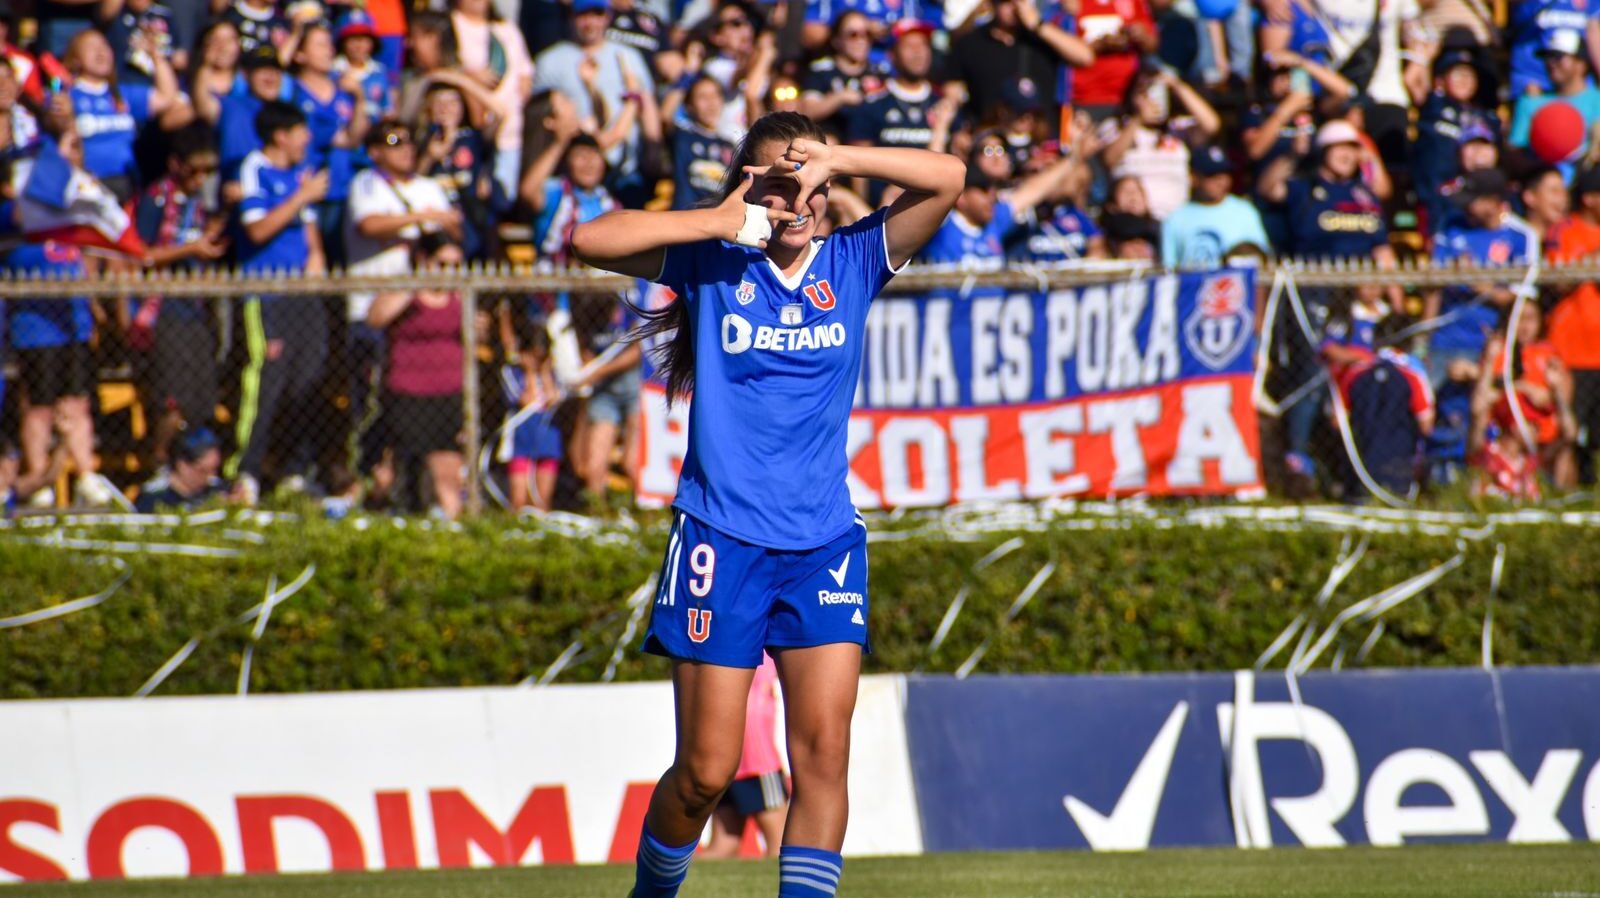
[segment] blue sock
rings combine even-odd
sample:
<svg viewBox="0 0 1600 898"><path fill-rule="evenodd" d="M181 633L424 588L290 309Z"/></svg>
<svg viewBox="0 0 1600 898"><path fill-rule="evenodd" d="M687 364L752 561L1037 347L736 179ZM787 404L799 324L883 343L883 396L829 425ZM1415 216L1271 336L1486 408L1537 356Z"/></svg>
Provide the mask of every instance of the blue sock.
<svg viewBox="0 0 1600 898"><path fill-rule="evenodd" d="M642 827L639 849L636 858L636 882L633 894L634 898L675 898L686 876L690 862L699 843L698 839L680 847L669 846L659 841L649 830L647 824Z"/></svg>
<svg viewBox="0 0 1600 898"><path fill-rule="evenodd" d="M780 882L778 898L834 898L842 872L843 859L839 853L824 850L799 846L783 845L780 852Z"/></svg>

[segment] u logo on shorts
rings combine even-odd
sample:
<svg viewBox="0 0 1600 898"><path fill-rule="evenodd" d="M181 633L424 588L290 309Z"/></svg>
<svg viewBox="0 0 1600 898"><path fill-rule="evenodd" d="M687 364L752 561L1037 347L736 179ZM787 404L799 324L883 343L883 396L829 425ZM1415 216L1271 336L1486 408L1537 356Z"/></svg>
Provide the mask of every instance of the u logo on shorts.
<svg viewBox="0 0 1600 898"><path fill-rule="evenodd" d="M712 611L708 609L688 609L689 620L688 625L688 635L693 643L704 643L709 637L712 615Z"/></svg>

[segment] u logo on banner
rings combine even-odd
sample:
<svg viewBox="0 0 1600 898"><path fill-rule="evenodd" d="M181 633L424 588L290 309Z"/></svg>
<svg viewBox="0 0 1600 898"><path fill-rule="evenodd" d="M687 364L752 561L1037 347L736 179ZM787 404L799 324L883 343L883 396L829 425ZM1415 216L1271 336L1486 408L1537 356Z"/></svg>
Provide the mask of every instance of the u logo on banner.
<svg viewBox="0 0 1600 898"><path fill-rule="evenodd" d="M693 643L703 643L708 639L711 625L712 611L708 609L688 609L689 620L688 627L688 635Z"/></svg>

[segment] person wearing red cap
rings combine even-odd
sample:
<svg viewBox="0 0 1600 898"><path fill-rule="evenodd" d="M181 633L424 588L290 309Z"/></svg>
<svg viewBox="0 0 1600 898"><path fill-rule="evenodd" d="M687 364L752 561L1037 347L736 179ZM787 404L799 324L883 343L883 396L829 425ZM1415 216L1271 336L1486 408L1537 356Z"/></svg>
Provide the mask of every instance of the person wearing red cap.
<svg viewBox="0 0 1600 898"><path fill-rule="evenodd" d="M935 29L932 23L902 18L892 30L895 40L891 55L893 71L880 90L869 95L852 120L846 139L858 145L911 147L943 152L946 148L952 124L959 107L961 92L942 89L929 80L933 59L931 36Z"/></svg>
<svg viewBox="0 0 1600 898"><path fill-rule="evenodd" d="M396 98L390 72L387 66L376 58L379 48L379 35L373 18L363 9L357 8L351 10L340 23L335 35L339 52L333 69L337 81L344 82L351 72L360 86L360 91L365 99L369 117L375 120L391 114L396 107Z"/></svg>

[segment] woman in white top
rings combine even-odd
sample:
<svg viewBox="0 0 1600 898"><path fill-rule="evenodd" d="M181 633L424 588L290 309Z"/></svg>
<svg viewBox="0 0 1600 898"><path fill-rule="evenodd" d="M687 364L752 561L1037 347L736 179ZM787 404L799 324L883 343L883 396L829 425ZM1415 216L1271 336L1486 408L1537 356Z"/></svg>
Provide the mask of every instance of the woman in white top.
<svg viewBox="0 0 1600 898"><path fill-rule="evenodd" d="M1221 130L1221 120L1213 108L1189 85L1177 77L1158 70L1145 69L1130 83L1122 118L1102 123L1103 159L1113 178L1126 175L1139 178L1150 205L1150 213L1159 221L1188 201L1190 147L1208 142ZM1173 116L1172 101L1175 97L1185 114Z"/></svg>

